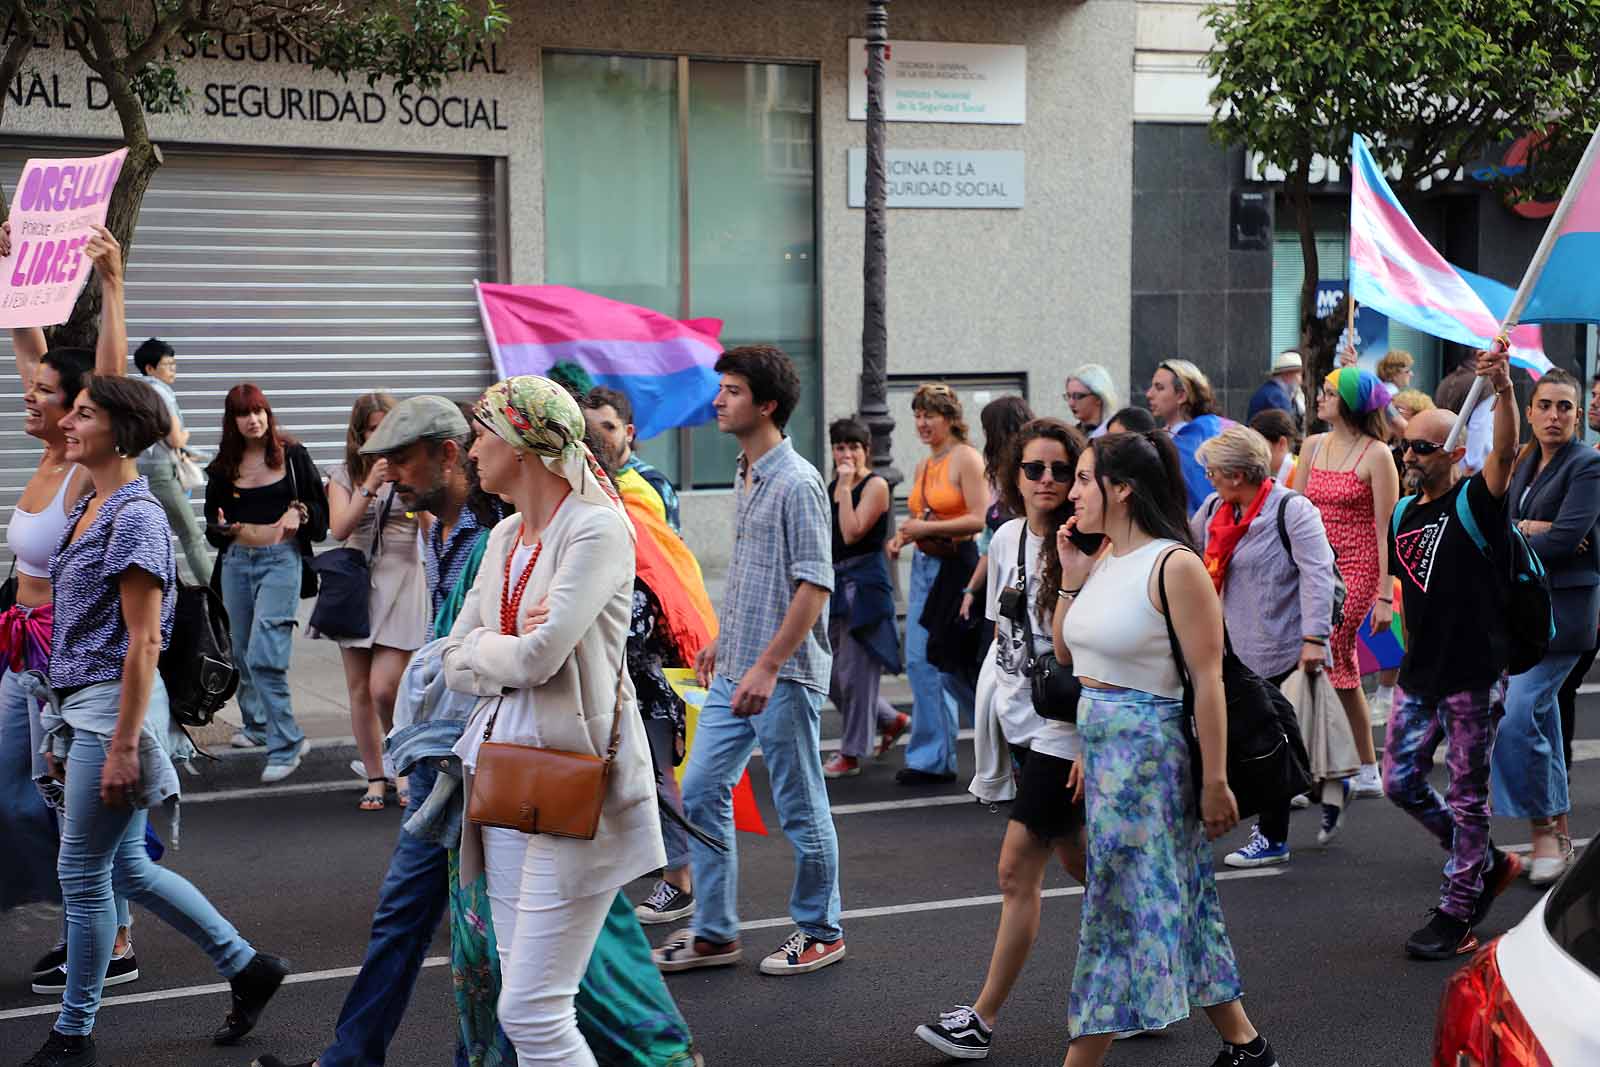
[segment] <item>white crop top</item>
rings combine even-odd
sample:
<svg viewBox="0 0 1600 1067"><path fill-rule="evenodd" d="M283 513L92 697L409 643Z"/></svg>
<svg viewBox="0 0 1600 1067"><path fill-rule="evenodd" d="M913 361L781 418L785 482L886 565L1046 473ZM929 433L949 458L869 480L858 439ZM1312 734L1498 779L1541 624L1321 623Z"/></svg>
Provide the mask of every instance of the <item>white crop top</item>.
<svg viewBox="0 0 1600 1067"><path fill-rule="evenodd" d="M65 497L80 467L75 464L69 467L56 495L42 511L34 513L15 508L6 533L7 545L15 558L17 570L27 576L46 579L50 577L50 562L70 521Z"/></svg>
<svg viewBox="0 0 1600 1067"><path fill-rule="evenodd" d="M1181 700L1183 686L1171 650L1164 616L1151 604L1149 589L1151 573L1165 548L1178 544L1171 540L1156 540L1121 557L1109 554L1098 563L1063 620L1062 637L1071 653L1073 674L1111 685Z"/></svg>

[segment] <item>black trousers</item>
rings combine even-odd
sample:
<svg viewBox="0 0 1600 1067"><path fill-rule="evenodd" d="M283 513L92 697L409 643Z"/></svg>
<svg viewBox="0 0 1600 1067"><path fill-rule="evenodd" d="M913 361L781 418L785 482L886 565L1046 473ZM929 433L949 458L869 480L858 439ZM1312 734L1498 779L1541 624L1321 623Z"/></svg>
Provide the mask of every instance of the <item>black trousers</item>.
<svg viewBox="0 0 1600 1067"><path fill-rule="evenodd" d="M1258 818L1258 828L1263 837L1275 844L1287 841L1292 806L1286 801L1280 808L1260 811ZM1267 679L1273 685L1279 687L1296 668Z"/></svg>

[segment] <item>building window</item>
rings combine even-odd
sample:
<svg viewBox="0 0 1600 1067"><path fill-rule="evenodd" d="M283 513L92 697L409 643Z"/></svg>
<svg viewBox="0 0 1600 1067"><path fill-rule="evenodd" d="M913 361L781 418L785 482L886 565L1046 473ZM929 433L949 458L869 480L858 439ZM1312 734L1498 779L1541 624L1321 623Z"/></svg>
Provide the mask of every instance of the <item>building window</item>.
<svg viewBox="0 0 1600 1067"><path fill-rule="evenodd" d="M815 130L816 72L814 66L559 53L544 54L546 279L681 317L723 319L723 346L775 343L793 359L802 381L802 399L787 428L798 451L820 461L820 358L816 259ZM685 489L731 486L737 445L709 424L639 442L639 453Z"/></svg>
<svg viewBox="0 0 1600 1067"><path fill-rule="evenodd" d="M1272 358L1279 352L1299 345L1299 304L1304 268L1298 232L1281 231L1275 234L1273 251L1272 328L1272 348L1263 361L1262 375L1266 375ZM1431 393L1439 378L1441 345L1437 338L1390 319L1386 350L1406 350L1415 358L1413 387ZM1316 236L1319 269L1323 279L1346 279L1348 275L1348 235L1341 231L1317 231Z"/></svg>

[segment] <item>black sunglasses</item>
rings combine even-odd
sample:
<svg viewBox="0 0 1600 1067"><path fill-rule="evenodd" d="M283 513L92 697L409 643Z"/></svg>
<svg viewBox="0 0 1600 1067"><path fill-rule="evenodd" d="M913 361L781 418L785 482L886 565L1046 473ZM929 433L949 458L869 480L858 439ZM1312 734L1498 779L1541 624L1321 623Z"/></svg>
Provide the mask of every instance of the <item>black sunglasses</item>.
<svg viewBox="0 0 1600 1067"><path fill-rule="evenodd" d="M1056 461L1047 464L1041 460L1021 463L1020 468L1025 478L1036 483L1042 479L1047 466L1054 481L1063 483L1069 480L1074 468L1066 462Z"/></svg>
<svg viewBox="0 0 1600 1067"><path fill-rule="evenodd" d="M1427 456L1442 450L1444 446L1442 444L1422 439L1402 439L1400 443L1403 455L1407 450L1419 456Z"/></svg>

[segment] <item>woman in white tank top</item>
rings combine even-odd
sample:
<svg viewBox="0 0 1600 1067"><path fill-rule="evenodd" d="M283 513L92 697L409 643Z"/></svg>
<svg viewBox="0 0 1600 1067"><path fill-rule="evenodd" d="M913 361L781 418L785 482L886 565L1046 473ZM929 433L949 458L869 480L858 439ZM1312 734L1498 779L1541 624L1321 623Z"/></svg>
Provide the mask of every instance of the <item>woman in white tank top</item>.
<svg viewBox="0 0 1600 1067"><path fill-rule="evenodd" d="M1085 798L1088 878L1082 907L1080 941L1069 1011L1071 1037L1065 1067L1100 1065L1116 1033L1167 1028L1202 1007L1227 1045L1218 1062L1276 1067L1275 1055L1248 1020L1241 1003L1242 987L1217 894L1209 840L1238 822L1237 805L1226 780L1222 613L1212 583L1189 541L1184 480L1178 453L1164 431L1110 435L1095 439L1079 459L1070 496L1076 512L1057 536L1063 571L1053 627L1057 658L1070 664L1084 686L1077 723L1083 751L1071 784ZM1164 584L1181 650L1194 680L1194 712L1202 756L1204 787L1197 811L1184 729L1184 693L1160 604L1158 584ZM1071 529L1105 536L1105 546L1091 559L1070 540Z"/></svg>
<svg viewBox="0 0 1600 1067"><path fill-rule="evenodd" d="M121 248L109 232L100 227L83 251L93 262L101 286L102 314L97 349L51 347L38 327L12 329L11 338L25 406L23 429L44 445L39 463L14 506L6 530L7 547L16 561L16 601L0 614L0 853L16 858L0 877L0 909L35 901L60 899L55 865L59 837L35 782L35 765L37 717L17 682L22 670L46 668L53 616L49 562L66 529L70 510L92 488L87 473L65 459L65 440L59 425L91 373L106 375L124 374L127 357ZM127 981L138 976L127 938L127 901L118 897L119 930L112 967L114 980ZM64 940L61 953L51 952L34 965L34 991L57 991L64 985ZM9 222L0 225L0 257L11 254Z"/></svg>

